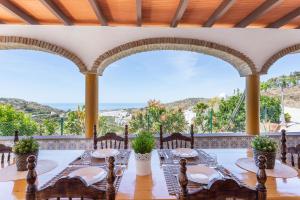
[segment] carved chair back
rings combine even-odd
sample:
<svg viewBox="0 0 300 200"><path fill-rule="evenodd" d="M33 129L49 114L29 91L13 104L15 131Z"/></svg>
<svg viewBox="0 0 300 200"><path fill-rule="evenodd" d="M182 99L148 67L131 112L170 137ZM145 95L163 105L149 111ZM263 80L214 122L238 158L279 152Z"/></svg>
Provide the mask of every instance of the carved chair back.
<svg viewBox="0 0 300 200"><path fill-rule="evenodd" d="M124 146L124 150L128 148L128 125L125 125L124 136L124 138L120 136L119 136L115 133L111 132L107 133L103 136L97 137L97 128L95 124L94 127L94 150L98 149L97 148L97 144L99 141L101 149L106 148L110 148L119 149L121 148L121 144L122 142Z"/></svg>
<svg viewBox="0 0 300 200"><path fill-rule="evenodd" d="M112 157L109 158L107 182L106 190L102 190L97 187L93 185L88 186L82 178L78 177L63 177L58 180L53 184L42 188L38 190L36 184L37 175L35 170L36 164L36 160L35 156L30 156L27 160L28 164L27 185L26 196L26 200L32 200L49 199L54 198L59 200L60 198L79 199L77 198L84 199L89 199L98 200L102 199L113 200L115 199L115 191L114 182L115 178L114 171L114 158Z"/></svg>
<svg viewBox="0 0 300 200"><path fill-rule="evenodd" d="M286 142L286 131L283 129L281 132L281 160L284 164L285 163L292 165L294 168L295 166L295 160L297 156L297 166L299 170L300 168L300 144L299 144L294 147L287 147ZM290 154L290 163L287 163L287 154Z"/></svg>
<svg viewBox="0 0 300 200"><path fill-rule="evenodd" d="M187 144L190 143L190 148L194 149L194 136L193 125L191 125L190 132L191 137L186 136L181 134L182 133L172 133L171 135L164 137L163 136L163 128L161 124L160 127L160 149L162 149L164 148L164 144L165 142L168 149L181 148L187 148Z"/></svg>
<svg viewBox="0 0 300 200"><path fill-rule="evenodd" d="M4 165L5 159L5 154L7 154L7 163L10 163L10 160L12 151L12 147L6 146L2 144L0 144L0 148L1 160L1 165ZM14 139L14 143L15 143L19 140L18 137L18 131L15 131Z"/></svg>
<svg viewBox="0 0 300 200"><path fill-rule="evenodd" d="M189 192L187 188L188 180L186 173L187 168L186 167L186 160L181 158L180 163L179 181L181 189L180 193L177 197L181 200L218 200L233 199L256 200L266 200L267 191L265 185L266 180L267 178L265 170L266 157L260 156L259 159L259 168L257 174L257 183L255 189L249 188L245 186L240 184L234 180L229 178L215 179L210 181L207 187L191 192Z"/></svg>

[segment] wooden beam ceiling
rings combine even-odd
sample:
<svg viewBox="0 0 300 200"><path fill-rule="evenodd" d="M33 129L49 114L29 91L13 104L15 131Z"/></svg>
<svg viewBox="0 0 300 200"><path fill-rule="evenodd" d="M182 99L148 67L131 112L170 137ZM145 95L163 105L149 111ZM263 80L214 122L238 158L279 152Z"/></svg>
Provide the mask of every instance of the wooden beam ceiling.
<svg viewBox="0 0 300 200"><path fill-rule="evenodd" d="M277 5L283 1L281 0L267 0L264 2L252 12L238 23L233 27L238 27L242 28L246 27L258 18L263 15Z"/></svg>
<svg viewBox="0 0 300 200"><path fill-rule="evenodd" d="M37 20L18 7L10 1L8 0L0 0L0 5L1 5L9 11L14 14L17 15L20 19L29 24L35 25L39 24Z"/></svg>
<svg viewBox="0 0 300 200"><path fill-rule="evenodd" d="M203 25L203 27L212 27L215 22L219 19L232 7L235 2L235 0L223 0L222 2L214 12L209 18Z"/></svg>
<svg viewBox="0 0 300 200"><path fill-rule="evenodd" d="M274 22L266 26L266 28L279 28L283 26L288 23L288 22L292 20L300 15L300 7L299 7L295 9L286 15Z"/></svg>
<svg viewBox="0 0 300 200"><path fill-rule="evenodd" d="M142 26L142 0L136 0L136 7L137 21L137 26L140 26L138 27Z"/></svg>
<svg viewBox="0 0 300 200"><path fill-rule="evenodd" d="M96 15L98 19L98 20L102 26L106 26L108 25L107 21L102 12L100 6L97 1L98 0L89 0L89 2Z"/></svg>
<svg viewBox="0 0 300 200"><path fill-rule="evenodd" d="M51 0L40 0L43 5L45 5L48 9L53 14L65 24L63 25L73 25L73 23L69 17L67 17L63 11Z"/></svg>
<svg viewBox="0 0 300 200"><path fill-rule="evenodd" d="M180 1L175 14L170 25L172 27L177 27L178 24L181 19L182 18L185 11L188 5L189 0L180 0Z"/></svg>

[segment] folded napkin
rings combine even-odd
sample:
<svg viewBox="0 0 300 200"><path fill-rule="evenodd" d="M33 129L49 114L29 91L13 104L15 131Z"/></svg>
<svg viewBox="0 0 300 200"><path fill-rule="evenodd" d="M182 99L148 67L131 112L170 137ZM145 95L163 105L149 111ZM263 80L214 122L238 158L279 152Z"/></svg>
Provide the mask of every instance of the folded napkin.
<svg viewBox="0 0 300 200"><path fill-rule="evenodd" d="M69 174L68 177L72 178L77 177L81 178L84 182L86 186L88 186L93 185L93 184L98 182L104 179L107 174L107 173L104 169L97 167L86 167L74 171Z"/></svg>

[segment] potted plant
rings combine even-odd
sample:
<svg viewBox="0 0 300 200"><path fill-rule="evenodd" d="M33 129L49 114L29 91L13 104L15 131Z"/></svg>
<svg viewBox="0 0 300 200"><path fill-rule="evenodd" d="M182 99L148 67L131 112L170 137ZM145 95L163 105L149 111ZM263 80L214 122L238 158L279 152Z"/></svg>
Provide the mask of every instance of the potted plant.
<svg viewBox="0 0 300 200"><path fill-rule="evenodd" d="M258 165L258 157L261 155L266 157L266 169L274 169L276 156L277 146L277 142L267 136L257 136L252 140L251 145L253 149L254 159L257 167Z"/></svg>
<svg viewBox="0 0 300 200"><path fill-rule="evenodd" d="M30 137L31 138L26 138L19 141L13 146L13 151L15 155L16 161L17 170L20 171L26 171L27 169L27 158L31 155L35 155L37 159L38 155L39 145L37 141L34 138Z"/></svg>
<svg viewBox="0 0 300 200"><path fill-rule="evenodd" d="M132 142L132 147L135 153L136 165L136 174L140 176L150 175L151 171L151 154L152 150L155 146L155 140L154 136L150 133L145 131L141 132L140 132Z"/></svg>

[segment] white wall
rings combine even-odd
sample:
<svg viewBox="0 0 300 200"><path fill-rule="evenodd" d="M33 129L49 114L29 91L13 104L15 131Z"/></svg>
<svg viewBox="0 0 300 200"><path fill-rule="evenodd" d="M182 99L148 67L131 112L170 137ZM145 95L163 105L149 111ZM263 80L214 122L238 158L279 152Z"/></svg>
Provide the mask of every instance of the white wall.
<svg viewBox="0 0 300 200"><path fill-rule="evenodd" d="M33 38L46 41L63 47L77 54L85 63L90 69L94 61L97 57L106 51L111 49L119 45L135 40L154 37L181 37L212 41L235 49L247 55L254 62L259 70L268 58L280 50L294 44L300 43L300 29L253 29L249 28L245 29L235 28L182 28L138 27L112 27L90 26L73 26L41 25L37 26L23 25L0 25L0 35L5 36L20 36Z"/></svg>

